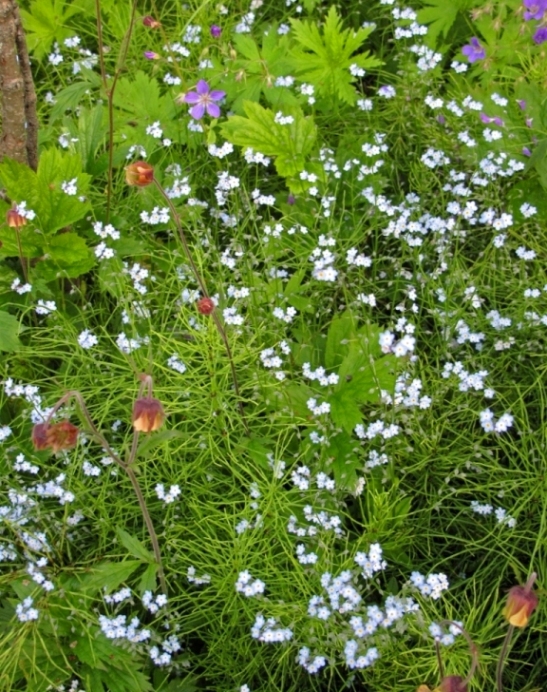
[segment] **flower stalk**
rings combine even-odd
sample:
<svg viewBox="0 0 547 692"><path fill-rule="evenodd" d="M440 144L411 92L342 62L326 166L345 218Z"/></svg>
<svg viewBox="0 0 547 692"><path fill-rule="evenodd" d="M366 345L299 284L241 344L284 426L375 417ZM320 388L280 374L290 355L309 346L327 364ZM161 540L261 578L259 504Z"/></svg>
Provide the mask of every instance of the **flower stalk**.
<svg viewBox="0 0 547 692"><path fill-rule="evenodd" d="M110 446L106 439L93 422L82 395L79 391L73 390L68 392L59 399L53 407L44 423L36 424L33 434L33 440L37 449L51 448L54 452L62 448L68 448L68 445L56 448L48 441L47 432L56 427L51 424L51 419L60 408L72 398L77 401L89 428L90 434L112 459L128 476L138 501L141 512L149 534L156 563L158 567L158 578L164 595L168 593L159 542L154 525L137 477L133 469L133 464L137 455L139 431L135 428L130 452L125 462ZM152 379L150 376L145 376L140 388L149 387L151 392Z"/></svg>

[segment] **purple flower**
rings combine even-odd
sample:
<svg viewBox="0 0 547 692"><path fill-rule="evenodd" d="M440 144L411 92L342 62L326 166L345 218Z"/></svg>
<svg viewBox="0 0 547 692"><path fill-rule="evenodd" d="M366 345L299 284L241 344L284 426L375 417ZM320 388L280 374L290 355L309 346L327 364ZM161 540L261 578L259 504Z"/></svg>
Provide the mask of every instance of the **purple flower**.
<svg viewBox="0 0 547 692"><path fill-rule="evenodd" d="M462 53L467 57L470 63L474 63L475 61L484 59L486 55L484 48L480 44L476 37L472 37L469 44L465 45L462 49Z"/></svg>
<svg viewBox="0 0 547 692"><path fill-rule="evenodd" d="M526 105L527 105L525 100L518 100L517 102L519 106L520 109L524 111L526 109Z"/></svg>
<svg viewBox="0 0 547 692"><path fill-rule="evenodd" d="M532 154L531 150L527 147L523 147L522 152L522 154L528 157L530 157Z"/></svg>
<svg viewBox="0 0 547 692"><path fill-rule="evenodd" d="M150 60L155 60L160 59L160 55L152 51L145 51L144 54L145 57Z"/></svg>
<svg viewBox="0 0 547 692"><path fill-rule="evenodd" d="M547 0L523 0L523 6L528 9L524 13L524 18L527 22L532 19L536 19L538 20L542 19L544 14L547 10Z"/></svg>
<svg viewBox="0 0 547 692"><path fill-rule="evenodd" d="M220 117L220 108L215 102L223 99L225 95L225 91L215 90L211 91L209 86L205 80L199 80L196 86L196 91L192 91L186 94L184 98L184 102L191 104L190 115L197 120L201 119L206 111L209 116L216 118Z"/></svg>
<svg viewBox="0 0 547 692"><path fill-rule="evenodd" d="M533 41L538 45L540 45L546 41L547 41L547 27L541 27L536 30L536 31L533 36Z"/></svg>
<svg viewBox="0 0 547 692"><path fill-rule="evenodd" d="M222 30L220 26L216 25L212 25L210 28L210 33L213 38L218 38L221 36Z"/></svg>

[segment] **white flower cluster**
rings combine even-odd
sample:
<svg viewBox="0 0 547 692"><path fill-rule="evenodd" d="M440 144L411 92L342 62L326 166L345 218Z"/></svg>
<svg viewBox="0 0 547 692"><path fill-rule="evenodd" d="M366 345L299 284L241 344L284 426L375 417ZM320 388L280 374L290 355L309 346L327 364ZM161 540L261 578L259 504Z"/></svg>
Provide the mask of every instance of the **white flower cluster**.
<svg viewBox="0 0 547 692"><path fill-rule="evenodd" d="M22 284L21 280L18 276L11 284L11 289L16 291L20 295L24 295L32 290L32 285L28 283Z"/></svg>
<svg viewBox="0 0 547 692"><path fill-rule="evenodd" d="M268 618L267 621L260 612L256 617L253 625L251 629L251 636L256 639L264 643L279 643L289 641L293 636L293 632L288 628L281 628L277 626L277 621L273 618Z"/></svg>
<svg viewBox="0 0 547 692"><path fill-rule="evenodd" d="M103 225L101 221L93 223L93 232L100 237L103 241L95 247L95 254L98 259L109 259L115 256L114 250L106 244L105 240L109 238L117 241L120 237L120 232L114 228L111 224Z"/></svg>
<svg viewBox="0 0 547 692"><path fill-rule="evenodd" d="M166 494L164 485L162 483L158 483L155 487L155 491L158 498L166 504L170 504L174 502L181 493L180 485L171 485L168 492Z"/></svg>
<svg viewBox="0 0 547 692"><path fill-rule="evenodd" d="M502 433L507 431L513 425L514 419L512 415L508 413L503 414L496 422L494 414L490 409L486 409L479 414L481 426L485 432L491 432Z"/></svg>
<svg viewBox="0 0 547 692"><path fill-rule="evenodd" d="M434 51L425 45L417 45L419 44L409 47L409 50L418 56L417 67L422 72L426 72L434 69L442 59L442 54Z"/></svg>
<svg viewBox="0 0 547 692"><path fill-rule="evenodd" d="M417 571L411 572L410 580L411 584L420 591L422 595L430 597L435 600L439 599L444 591L448 589L449 584L446 575L442 573L435 574L431 574L426 577Z"/></svg>
<svg viewBox="0 0 547 692"><path fill-rule="evenodd" d="M130 600L132 596L131 589L124 587L118 591L111 594L105 594L103 597L105 602L110 605L114 605L122 603L127 600Z"/></svg>
<svg viewBox="0 0 547 692"><path fill-rule="evenodd" d="M411 381L409 373L403 373L396 378L394 396L392 397L387 391L382 391L382 399L385 403L392 404L396 406L402 405L408 408L418 407L425 410L431 406L432 400L430 396L421 396L421 391L423 387L422 381L416 378Z"/></svg>
<svg viewBox="0 0 547 692"><path fill-rule="evenodd" d="M43 573L39 571L39 569L45 567L48 562L47 558L43 557L36 561L36 563L28 562L27 565L27 573L32 579L36 583L49 592L55 588L53 583L45 577Z"/></svg>
<svg viewBox="0 0 547 692"><path fill-rule="evenodd" d="M160 666L165 666L170 664L172 659L172 655L182 649L182 647L177 636L175 635L171 635L163 641L161 645L161 649L157 646L151 647L149 653L151 658L155 665Z"/></svg>
<svg viewBox="0 0 547 692"><path fill-rule="evenodd" d="M495 509L492 505L479 503L480 502L473 500L470 504L472 511L478 514L485 516L494 513L497 520L498 524L504 524L513 529L516 525L516 519L507 513L505 509L499 507Z"/></svg>
<svg viewBox="0 0 547 692"><path fill-rule="evenodd" d="M224 171L217 173L218 181L215 190L216 201L219 206L224 206L228 199L228 193L232 190L236 189L240 187L240 180L238 177L229 175L229 172Z"/></svg>
<svg viewBox="0 0 547 692"><path fill-rule="evenodd" d="M133 283L133 288L142 295L147 294L147 289L143 282L149 277L149 270L142 266L138 263L134 263L130 268L125 262L123 272L128 274Z"/></svg>
<svg viewBox="0 0 547 692"><path fill-rule="evenodd" d="M97 477L101 475L101 470L98 466L91 464L88 460L84 460L82 466L82 470L85 476L92 477Z"/></svg>
<svg viewBox="0 0 547 692"><path fill-rule="evenodd" d="M228 307L223 310L223 317L226 324L231 325L240 326L244 324L244 319L237 311L236 307Z"/></svg>
<svg viewBox="0 0 547 692"><path fill-rule="evenodd" d="M284 125L288 125L294 123L294 117L290 115L286 116L285 117L281 111L280 111L275 114L274 121L277 124Z"/></svg>
<svg viewBox="0 0 547 692"><path fill-rule="evenodd" d="M345 645L344 650L346 665L351 669L362 669L371 666L379 657L378 649L374 647L368 649L364 655L355 656L358 650L358 643L354 640L348 640Z"/></svg>
<svg viewBox="0 0 547 692"><path fill-rule="evenodd" d="M78 339L78 344L84 349L90 349L98 344L98 339L90 330L86 329L79 334Z"/></svg>
<svg viewBox="0 0 547 692"><path fill-rule="evenodd" d="M207 574L204 574L200 577L196 576L196 570L194 566L189 566L187 572L187 580L191 583L197 585L205 585L211 583L211 576Z"/></svg>
<svg viewBox="0 0 547 692"><path fill-rule="evenodd" d="M167 195L170 199L178 199L185 196L189 196L191 192L191 188L188 182L188 177L184 177L182 178L176 178L174 179L171 187L167 187L165 191Z"/></svg>
<svg viewBox="0 0 547 692"><path fill-rule="evenodd" d="M368 455L367 460L365 464L365 469L371 469L381 465L385 465L389 463L389 457L384 453L380 454L375 450L371 450Z"/></svg>
<svg viewBox="0 0 547 692"><path fill-rule="evenodd" d="M310 658L311 655L309 647L302 647L299 651L297 661L308 673L315 674L325 666L327 662L325 656L316 655L311 661Z"/></svg>
<svg viewBox="0 0 547 692"><path fill-rule="evenodd" d="M243 594L247 597L252 597L264 593L266 587L264 582L259 579L253 579L249 571L246 570L239 573L238 578L235 584L236 591Z"/></svg>
<svg viewBox="0 0 547 692"><path fill-rule="evenodd" d="M125 159L130 159L135 156L140 159L144 159L148 156L144 147L136 144L129 147L128 152Z"/></svg>
<svg viewBox="0 0 547 692"><path fill-rule="evenodd" d="M26 472L30 473L34 475L38 474L40 470L39 467L33 464L26 460L24 454L20 452L17 456L15 461L13 465L13 470L20 472ZM0 441L1 439L1 428L0 431Z"/></svg>
<svg viewBox="0 0 547 692"><path fill-rule="evenodd" d="M455 328L457 333L456 340L457 344L463 344L468 342L475 345L476 350L482 350L482 342L485 338L485 334L481 332L472 332L467 324L463 320L459 320L457 323Z"/></svg>
<svg viewBox="0 0 547 692"><path fill-rule="evenodd" d="M446 362L444 366L441 374L443 378L448 379L452 373L457 376L460 380L458 388L460 391L465 392L470 390L481 391L485 389L485 379L488 375L488 371L484 370L479 371L476 373L470 373L465 370L462 363L458 361L455 363Z"/></svg>
<svg viewBox="0 0 547 692"><path fill-rule="evenodd" d="M429 147L426 152L422 155L420 160L429 168L433 169L439 166L446 165L450 164L450 159L442 151Z"/></svg>
<svg viewBox="0 0 547 692"><path fill-rule="evenodd" d="M139 629L140 621L136 616L127 625L127 616L122 614L111 618L104 615L99 615L99 626L104 635L109 639L126 639L132 643L138 643L149 639L151 635L150 630L146 629Z"/></svg>
<svg viewBox="0 0 547 692"><path fill-rule="evenodd" d="M39 299L35 308L35 312L39 315L47 315L52 313L56 311L57 309L55 301L46 301Z"/></svg>
<svg viewBox="0 0 547 692"><path fill-rule="evenodd" d="M263 195L258 188L251 192L251 197L254 203L258 206L260 205L271 206L275 205L275 197L272 195Z"/></svg>
<svg viewBox="0 0 547 692"><path fill-rule="evenodd" d="M272 311L273 316L287 323L291 323L296 315L297 315L297 311L294 307L290 306L284 311L281 307L277 307Z"/></svg>
<svg viewBox="0 0 547 692"><path fill-rule="evenodd" d="M155 597L151 591L148 590L143 593L142 599L142 604L150 613L155 614L162 608L166 606L168 600L166 594L160 594Z"/></svg>
<svg viewBox="0 0 547 692"><path fill-rule="evenodd" d="M362 254L358 254L357 248L350 248L347 252L346 256L346 260L347 264L351 266L366 267L370 267L372 264L372 259Z"/></svg>
<svg viewBox="0 0 547 692"><path fill-rule="evenodd" d="M168 358L167 362L167 366L183 375L186 371L186 365L174 354Z"/></svg>
<svg viewBox="0 0 547 692"><path fill-rule="evenodd" d="M304 565L309 564L316 564L318 560L318 555L313 552L306 553L306 546L303 544L298 544L296 547L296 555L299 563Z"/></svg>
<svg viewBox="0 0 547 692"><path fill-rule="evenodd" d="M428 628L435 641L440 643L441 645L446 646L453 644L457 635L461 634L462 630L462 622L457 622L451 623L448 627L448 632L444 632L442 627L433 621Z"/></svg>
<svg viewBox="0 0 547 692"><path fill-rule="evenodd" d="M379 420L369 424L365 431L364 424L357 424L354 429L356 436L360 439L367 439L371 440L379 435L385 439L389 439L398 435L400 431L400 427L395 424L386 425L383 421Z"/></svg>
<svg viewBox="0 0 547 692"><path fill-rule="evenodd" d="M33 607L33 598L29 596L16 606L15 612L18 619L22 622L27 622L37 620L39 616L39 611Z"/></svg>
<svg viewBox="0 0 547 692"><path fill-rule="evenodd" d="M150 213L146 211L141 212L140 217L143 222L153 225L165 224L169 223L170 217L170 212L168 207L161 208L156 205Z"/></svg>
<svg viewBox="0 0 547 692"><path fill-rule="evenodd" d="M271 159L259 152L255 152L251 147L247 147L244 152L244 157L246 162L250 164L253 163L260 164L266 167L270 164Z"/></svg>
<svg viewBox="0 0 547 692"><path fill-rule="evenodd" d="M78 193L77 186L77 178L74 178L69 181L63 181L61 184L61 190L69 196L74 196Z"/></svg>
<svg viewBox="0 0 547 692"><path fill-rule="evenodd" d="M318 415L328 414L330 411L330 404L327 402L323 402L319 405L316 398L312 397L307 400L307 406L313 415L320 416Z"/></svg>
<svg viewBox="0 0 547 692"><path fill-rule="evenodd" d="M382 547L377 543L370 545L369 553L359 552L355 555L354 560L362 569L361 573L364 578L369 579L373 577L375 573L381 571L387 567L386 561L382 559Z"/></svg>
<svg viewBox="0 0 547 692"><path fill-rule="evenodd" d="M338 374L334 373L327 375L324 367L320 366L314 371L311 370L311 364L307 362L302 365L304 377L313 381L317 381L321 386L336 385L339 380Z"/></svg>
<svg viewBox="0 0 547 692"><path fill-rule="evenodd" d="M33 489L39 496L47 498L57 498L60 504L62 505L73 502L76 496L71 492L64 489L62 485L66 478L66 474L62 473L57 476L54 480L47 481L46 483L38 483Z"/></svg>

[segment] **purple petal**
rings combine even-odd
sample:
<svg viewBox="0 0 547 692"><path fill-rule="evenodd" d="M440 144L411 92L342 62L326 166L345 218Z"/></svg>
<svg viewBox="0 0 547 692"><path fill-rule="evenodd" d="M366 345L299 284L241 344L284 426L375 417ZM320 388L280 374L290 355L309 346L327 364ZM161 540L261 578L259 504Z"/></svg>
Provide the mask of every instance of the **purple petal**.
<svg viewBox="0 0 547 692"><path fill-rule="evenodd" d="M209 95L212 101L219 101L225 97L226 93L225 91L216 90L212 90Z"/></svg>
<svg viewBox="0 0 547 692"><path fill-rule="evenodd" d="M488 116L484 113L480 113L480 118L483 123L487 124L491 123L493 119Z"/></svg>
<svg viewBox="0 0 547 692"><path fill-rule="evenodd" d="M219 106L213 103L208 103L206 107L207 112L210 116L214 118L218 118L219 117L221 112Z"/></svg>
<svg viewBox="0 0 547 692"><path fill-rule="evenodd" d="M204 95L209 93L209 86L205 80L199 80L196 86L196 90L199 95Z"/></svg>
<svg viewBox="0 0 547 692"><path fill-rule="evenodd" d="M184 97L184 102L191 104L194 104L199 102L201 97L200 96L197 92L188 92Z"/></svg>
<svg viewBox="0 0 547 692"><path fill-rule="evenodd" d="M205 112L205 105L201 103L194 106L190 109L190 114L194 119L198 120L202 118Z"/></svg>

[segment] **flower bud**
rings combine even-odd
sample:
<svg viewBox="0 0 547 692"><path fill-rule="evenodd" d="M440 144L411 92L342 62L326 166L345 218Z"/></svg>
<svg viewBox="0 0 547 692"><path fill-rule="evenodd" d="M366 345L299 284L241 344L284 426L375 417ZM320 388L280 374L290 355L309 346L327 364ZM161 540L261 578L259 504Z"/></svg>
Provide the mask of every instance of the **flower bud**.
<svg viewBox="0 0 547 692"><path fill-rule="evenodd" d="M213 300L208 297L204 297L197 301L197 308L199 313L205 315L209 315L213 312L215 308L215 304Z"/></svg>
<svg viewBox="0 0 547 692"><path fill-rule="evenodd" d="M161 27L161 22L155 19L151 16L145 16L142 20L143 25L149 28L155 29Z"/></svg>
<svg viewBox="0 0 547 692"><path fill-rule="evenodd" d="M525 627L528 622L530 616L537 606L539 601L538 596L530 589L536 577L535 572L530 578L525 586L515 586L510 589L508 594L507 603L503 611L504 616L512 626L521 628Z"/></svg>
<svg viewBox="0 0 547 692"><path fill-rule="evenodd" d="M154 181L154 168L146 162L142 161L138 161L131 164L125 168L126 182L130 185L142 187L149 185Z"/></svg>
<svg viewBox="0 0 547 692"><path fill-rule="evenodd" d="M222 32L222 30L220 26L216 25L213 24L210 28L210 33L212 37L216 39L220 37Z"/></svg>
<svg viewBox="0 0 547 692"><path fill-rule="evenodd" d="M134 431L148 433L158 430L162 425L165 419L165 413L162 405L157 399L150 397L136 399L133 410L132 420Z"/></svg>
<svg viewBox="0 0 547 692"><path fill-rule="evenodd" d="M71 449L76 445L79 431L79 429L67 420L55 424L45 423L41 423L34 425L31 438L35 450L40 451L49 449L56 453L62 450Z"/></svg>
<svg viewBox="0 0 547 692"><path fill-rule="evenodd" d="M12 208L7 211L6 216L6 222L9 227L18 228L25 226L27 222L26 218L19 213L16 208Z"/></svg>
<svg viewBox="0 0 547 692"><path fill-rule="evenodd" d="M143 56L149 60L159 60L161 56L157 53L153 51L145 51Z"/></svg>

